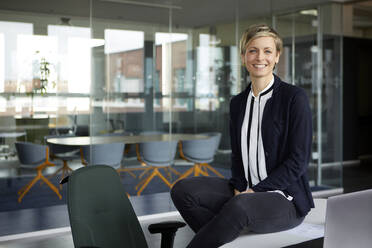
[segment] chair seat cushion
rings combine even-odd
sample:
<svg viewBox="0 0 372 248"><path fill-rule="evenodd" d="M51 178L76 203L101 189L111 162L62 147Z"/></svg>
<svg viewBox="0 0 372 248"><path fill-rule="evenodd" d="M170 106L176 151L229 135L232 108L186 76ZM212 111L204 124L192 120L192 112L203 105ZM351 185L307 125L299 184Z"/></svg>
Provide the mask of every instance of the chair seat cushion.
<svg viewBox="0 0 372 248"><path fill-rule="evenodd" d="M184 155L186 159L192 162L197 163L209 163L213 161L213 157L211 158L195 158L188 156Z"/></svg>

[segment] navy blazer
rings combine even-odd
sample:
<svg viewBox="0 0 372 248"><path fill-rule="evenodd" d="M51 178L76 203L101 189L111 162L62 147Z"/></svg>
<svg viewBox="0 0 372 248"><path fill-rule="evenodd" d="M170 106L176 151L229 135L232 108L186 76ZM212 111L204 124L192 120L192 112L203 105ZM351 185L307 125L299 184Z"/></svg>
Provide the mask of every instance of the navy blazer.
<svg viewBox="0 0 372 248"><path fill-rule="evenodd" d="M311 112L308 99L304 90L298 87L286 83L274 74L274 80L272 97L266 103L262 117L261 132L265 154L266 168L268 176L263 180L251 188L256 192L262 192L276 190L280 190L288 194L293 197L293 201L299 216L305 216L314 205L308 181L307 171L310 158L312 141L312 121ZM230 106L230 129L232 156L232 167L231 165L232 176L229 182L232 187L240 191L246 190L247 184L241 154L241 131L245 113L248 95L251 89L251 84L245 90L231 99Z"/></svg>

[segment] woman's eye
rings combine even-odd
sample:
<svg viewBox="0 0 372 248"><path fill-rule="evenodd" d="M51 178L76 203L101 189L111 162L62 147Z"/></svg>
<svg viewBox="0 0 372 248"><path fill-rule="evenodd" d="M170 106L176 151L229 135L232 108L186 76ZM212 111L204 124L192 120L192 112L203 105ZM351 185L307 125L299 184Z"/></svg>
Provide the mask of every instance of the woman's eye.
<svg viewBox="0 0 372 248"><path fill-rule="evenodd" d="M269 54L273 53L271 51L267 50L266 49L265 53Z"/></svg>
<svg viewBox="0 0 372 248"><path fill-rule="evenodd" d="M255 50L249 50L249 53L255 53L257 51Z"/></svg>

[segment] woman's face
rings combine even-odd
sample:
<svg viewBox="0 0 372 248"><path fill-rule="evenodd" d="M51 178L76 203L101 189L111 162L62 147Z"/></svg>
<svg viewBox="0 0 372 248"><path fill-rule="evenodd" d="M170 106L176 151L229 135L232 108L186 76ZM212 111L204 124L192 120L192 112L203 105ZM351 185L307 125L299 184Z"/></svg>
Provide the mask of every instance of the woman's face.
<svg viewBox="0 0 372 248"><path fill-rule="evenodd" d="M279 61L280 54L277 50L273 37L260 37L255 39L250 42L246 48L246 51L244 55L242 55L242 60L246 67L249 72L251 79L257 78L271 78L275 64Z"/></svg>

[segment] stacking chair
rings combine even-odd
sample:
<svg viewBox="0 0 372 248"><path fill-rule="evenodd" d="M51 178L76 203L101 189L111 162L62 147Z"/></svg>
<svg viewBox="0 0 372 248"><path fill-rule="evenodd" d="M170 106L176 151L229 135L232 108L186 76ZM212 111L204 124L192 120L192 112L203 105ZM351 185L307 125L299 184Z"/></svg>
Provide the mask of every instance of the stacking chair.
<svg viewBox="0 0 372 248"><path fill-rule="evenodd" d="M159 177L168 187L171 187L171 183L165 178L158 168L169 169L175 169L171 168L172 163L173 164L176 152L177 146L177 141L157 141L153 142L146 142L138 144L138 154L139 152L138 160L148 166L147 172L150 174L136 185L137 195L140 195L141 193L155 176Z"/></svg>
<svg viewBox="0 0 372 248"><path fill-rule="evenodd" d="M45 168L49 166L54 166L54 164L49 161L49 148L44 145L40 145L27 142L16 142L15 145L20 163L21 168L29 168L37 170L37 175L27 184L18 191L19 199L18 197L18 202L22 202L22 199L37 181L41 180L46 183L48 187L52 189L57 195L61 200L62 197L58 189L41 173Z"/></svg>
<svg viewBox="0 0 372 248"><path fill-rule="evenodd" d="M164 167L164 170L167 174L169 182L172 179L171 174L172 172L178 177L182 174L178 172L178 171L172 168L172 166L166 166L168 167ZM158 131L151 130L153 131L144 131L139 134L143 136L150 135L159 135L166 134L166 132L157 130ZM138 162L139 161L141 161L140 155L139 152L139 144L136 144L135 150ZM151 168L146 168L147 163L140 163L145 166L146 170L142 171L144 172L138 177L142 178Z"/></svg>
<svg viewBox="0 0 372 248"><path fill-rule="evenodd" d="M221 133L215 132L217 133L201 133L209 137L205 139L195 140L187 140L179 142L179 150L181 158L194 163L194 165L179 177L177 181L187 177L192 174L195 176L203 175L204 176L209 176L208 169L218 176L222 178L224 176L208 164L213 161L214 157L219 145L221 137Z"/></svg>
<svg viewBox="0 0 372 248"><path fill-rule="evenodd" d="M48 144L47 139L52 138L57 138L72 137L75 135L48 135L50 136L45 136L45 141L49 148L49 153L50 157L52 160L57 159L61 160L63 162L62 167L61 167L50 177L53 177L59 173L59 172L63 172L61 174L61 180L73 170L69 167L68 162L80 158L79 148L75 146L71 146L61 145L49 143ZM61 189L62 185L60 185Z"/></svg>
<svg viewBox="0 0 372 248"><path fill-rule="evenodd" d="M94 144L87 146L83 146L81 149L82 163L86 165L107 165L112 167L116 169L120 169L125 145L124 143L110 143L108 144Z"/></svg>
<svg viewBox="0 0 372 248"><path fill-rule="evenodd" d="M70 176L60 183L68 182L67 193L67 204L73 240L75 247L118 248L144 248L148 247L144 234L130 202L127 197L119 176L114 169L108 166L99 165L80 168L72 172ZM149 226L150 233L162 233L161 248L172 248L175 235L178 228L185 226L185 223L176 221L153 224Z"/></svg>
<svg viewBox="0 0 372 248"><path fill-rule="evenodd" d="M134 178L136 178L136 175L132 172L134 171L141 170L145 170L147 166L130 166L124 165L124 167L122 162L120 168L117 168L117 172L120 173L122 172L127 173L133 177ZM134 160L135 159L137 158L135 144L125 144L125 148L123 154L124 155L124 159L129 157L132 156ZM120 132L108 133L101 135L104 136L129 136L132 134L128 132L123 131L125 132Z"/></svg>

